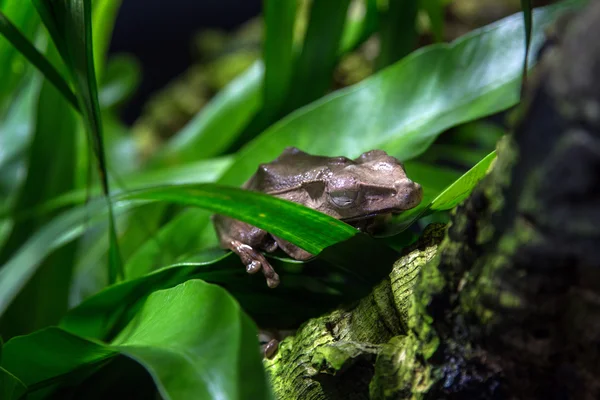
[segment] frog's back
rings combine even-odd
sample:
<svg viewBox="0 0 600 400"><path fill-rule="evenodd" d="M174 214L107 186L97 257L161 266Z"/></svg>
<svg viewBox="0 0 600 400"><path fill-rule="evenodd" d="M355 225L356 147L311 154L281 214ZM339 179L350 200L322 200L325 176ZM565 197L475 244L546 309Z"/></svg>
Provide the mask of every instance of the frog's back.
<svg viewBox="0 0 600 400"><path fill-rule="evenodd" d="M247 189L259 191L266 193L275 193L299 187L305 183L313 181L327 179L335 169L344 167L348 165L355 164L355 162L345 157L331 157L310 155L294 147L287 147L278 158L269 163L261 164L256 172L244 186Z"/></svg>

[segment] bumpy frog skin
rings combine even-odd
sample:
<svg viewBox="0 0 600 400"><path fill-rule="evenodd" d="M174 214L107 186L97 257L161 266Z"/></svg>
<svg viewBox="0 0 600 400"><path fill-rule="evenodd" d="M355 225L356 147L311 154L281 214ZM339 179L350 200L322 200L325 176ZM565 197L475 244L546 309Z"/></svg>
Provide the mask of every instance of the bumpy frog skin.
<svg viewBox="0 0 600 400"><path fill-rule="evenodd" d="M397 159L380 150L371 150L352 160L345 157L330 157L310 155L296 148L288 148L273 162L260 165L257 172L244 184L243 188L268 194L307 206L348 223L360 229L369 231L376 216L400 212L413 208L419 204L422 198L422 187L408 178L402 165ZM240 221L219 215L213 215L213 222L222 247L231 250L239 256L248 273L255 273L262 270L269 287L274 288L279 284L279 276L260 251L272 252L279 248L293 258L299 260L306 260L314 256L304 250L265 231Z"/></svg>

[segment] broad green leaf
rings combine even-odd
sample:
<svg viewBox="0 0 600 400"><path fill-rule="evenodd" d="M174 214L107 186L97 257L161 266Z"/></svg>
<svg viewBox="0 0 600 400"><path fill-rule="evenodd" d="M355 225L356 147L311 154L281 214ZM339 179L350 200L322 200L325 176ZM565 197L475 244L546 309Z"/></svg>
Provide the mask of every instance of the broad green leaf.
<svg viewBox="0 0 600 400"><path fill-rule="evenodd" d="M384 68L398 61L413 51L416 45L418 36L416 28L416 20L418 9L418 0L395 0L388 2L387 7L381 14L380 21L379 35L380 39L380 51L377 62L379 68Z"/></svg>
<svg viewBox="0 0 600 400"><path fill-rule="evenodd" d="M137 278L110 286L85 300L69 312L60 324L62 328L79 335L104 340L114 337L131 318L143 300L151 293L160 289L169 288L191 279L199 279L224 286L240 303L256 322L264 326L293 327L309 318L317 316L341 303L349 303L365 296L373 285L381 280L389 271L389 267L396 258L380 261L379 254L365 251L364 235L357 235L352 240L353 256L358 255L358 261L349 272L335 264L335 253L339 253L338 246L346 247L344 242L324 250L325 260L321 257L304 263L267 256L282 278L280 286L275 289L268 288L263 277L248 275L238 257L230 253L223 256L223 251L210 251L198 255L195 260L166 267ZM277 296L277 302L272 302L273 296Z"/></svg>
<svg viewBox="0 0 600 400"><path fill-rule="evenodd" d="M323 249L340 241L348 239L357 233L356 229L334 218L300 205L261 193L212 184L199 184L197 185L184 185L150 188L124 194L117 197L124 200L160 201L189 206L196 206L212 212L229 216L266 230L276 236L292 242L312 254L319 254Z"/></svg>
<svg viewBox="0 0 600 400"><path fill-rule="evenodd" d="M312 154L355 157L365 151L376 148L384 150L402 160L414 158L426 150L439 134L450 127L501 111L515 105L519 99L519 85L524 49L522 37L523 22L520 15L514 15L475 31L449 44L436 44L419 50L358 84L331 94L293 113L268 129L240 151L232 168L226 172L220 182L230 185L241 185L256 169L261 162L269 162L279 155L286 146L295 146ZM571 1L536 10L532 45L538 46L543 39L543 27L576 2Z"/></svg>
<svg viewBox="0 0 600 400"><path fill-rule="evenodd" d="M234 143L262 106L262 94L264 74L264 68L262 62L257 62L244 73L235 79L215 96L188 124L173 137L155 157L155 163L169 165L187 162L219 155ZM351 50L361 43L375 30L376 20L376 6L373 0L368 0L368 6L366 14L361 18L352 16L342 39L338 55Z"/></svg>
<svg viewBox="0 0 600 400"><path fill-rule="evenodd" d="M123 268L119 253L114 224L114 217L108 197L110 193L103 138L102 120L100 112L94 63L91 22L91 0L73 0L57 1L33 0L35 5L59 52L70 72L86 128L98 165L98 171L104 194L107 198L110 228L110 259L108 273L110 283L123 276Z"/></svg>
<svg viewBox="0 0 600 400"><path fill-rule="evenodd" d="M292 85L284 107L284 113L286 114L322 96L331 87L333 71L338 57L338 52L342 39L342 35L350 0L312 1L308 25L303 45L295 66Z"/></svg>
<svg viewBox="0 0 600 400"><path fill-rule="evenodd" d="M205 398L240 399L267 399L271 398L256 339L256 327L224 289L193 279L173 289L160 291L151 295L136 316L112 343L112 347L118 349L152 370L157 385L163 397L174 399Z"/></svg>
<svg viewBox="0 0 600 400"><path fill-rule="evenodd" d="M161 290L150 295L129 324L110 344L92 341L58 328L51 328L13 339L6 344L1 366L29 385L41 387L45 384L74 384L69 380L75 371L80 374L94 372L98 366L121 354L128 356L144 366L151 374L159 391L164 398L175 399L205 398L240 399L271 399L259 352L256 327L224 289L198 280L192 280L168 290Z"/></svg>
<svg viewBox="0 0 600 400"><path fill-rule="evenodd" d="M47 60L45 56L39 52L33 44L29 41L25 35L20 32L2 12L0 12L0 33L32 64L46 77L71 105L74 109L79 110L76 98L65 79L61 75L54 67L51 62Z"/></svg>
<svg viewBox="0 0 600 400"><path fill-rule="evenodd" d="M296 15L299 6L297 0L280 1L276 0L264 0L264 15L265 37L263 48L265 68L263 107L269 112L276 113L286 97L291 83L294 64L294 50L293 46Z"/></svg>
<svg viewBox="0 0 600 400"><path fill-rule="evenodd" d="M4 400L16 400L20 399L22 395L26 392L27 388L21 381L5 369L0 366L0 398Z"/></svg>

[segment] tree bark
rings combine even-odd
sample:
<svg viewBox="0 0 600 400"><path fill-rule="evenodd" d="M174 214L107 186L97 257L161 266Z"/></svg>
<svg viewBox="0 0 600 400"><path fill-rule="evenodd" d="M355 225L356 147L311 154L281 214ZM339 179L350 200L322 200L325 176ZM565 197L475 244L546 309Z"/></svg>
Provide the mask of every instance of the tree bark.
<svg viewBox="0 0 600 400"><path fill-rule="evenodd" d="M369 296L351 308L343 308L306 323L291 337L282 342L274 359L265 361L277 399L324 399L481 398L600 399L600 202L600 2L594 1L574 18L561 18L544 48L513 133L500 141L496 164L463 204L455 209L449 226L430 226L419 241L396 262L390 277L378 285Z"/></svg>

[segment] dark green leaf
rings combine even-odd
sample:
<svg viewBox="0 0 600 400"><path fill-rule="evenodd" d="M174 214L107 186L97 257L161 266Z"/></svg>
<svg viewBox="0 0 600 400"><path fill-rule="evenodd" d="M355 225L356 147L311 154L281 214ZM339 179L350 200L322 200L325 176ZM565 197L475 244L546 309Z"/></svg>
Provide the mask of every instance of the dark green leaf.
<svg viewBox="0 0 600 400"><path fill-rule="evenodd" d="M299 3L295 0L282 1L276 0L264 0L264 13L265 39L263 47L265 68L263 108L272 113L276 113L286 97L291 83L294 63L294 50L293 46L296 15Z"/></svg>
<svg viewBox="0 0 600 400"><path fill-rule="evenodd" d="M0 86L0 119L6 116L8 107L13 103L14 99L15 91L25 78L31 69L27 61L13 45L7 40L0 39L0 77L2 77L2 83ZM33 6L29 1L11 0L3 0L0 5L1 11L16 27L19 31L23 33L28 41L31 42L35 39L35 35L40 25L40 21Z"/></svg>
<svg viewBox="0 0 600 400"><path fill-rule="evenodd" d="M0 366L0 398L4 400L16 400L20 399L22 395L26 392L27 388L21 381L5 369Z"/></svg>
<svg viewBox="0 0 600 400"><path fill-rule="evenodd" d="M122 194L115 196L116 208L122 210L150 202L167 202L189 206L201 207L212 212L231 216L267 230L284 239L296 244L313 254L318 254L326 247L354 236L357 232L354 228L340 221L311 209L263 194L212 184L197 184L150 188ZM40 262L49 252L82 233L86 221L90 224L101 219L106 211L101 202L93 202L87 207L76 208L60 216L31 237L27 243L0 269L0 316L17 293L35 271ZM89 220L83 220L82 216L88 216Z"/></svg>
<svg viewBox="0 0 600 400"><path fill-rule="evenodd" d="M47 59L35 47L8 19L1 11L0 14L0 33L24 56L43 74L77 111L79 107L75 96L69 87L69 85L61 75Z"/></svg>
<svg viewBox="0 0 600 400"><path fill-rule="evenodd" d="M292 111L322 96L331 86L333 72L338 56L345 21L350 0L312 1L308 26L300 56L296 62L292 86L284 110L284 114Z"/></svg>
<svg viewBox="0 0 600 400"><path fill-rule="evenodd" d="M324 248L351 237L357 233L356 229L334 218L300 205L261 193L212 184L197 184L150 188L119 195L118 198L125 200L160 201L190 206L196 206L212 212L229 216L266 230L276 236L293 243L313 254L319 254Z"/></svg>
<svg viewBox="0 0 600 400"><path fill-rule="evenodd" d="M417 41L416 20L418 9L418 0L392 0L388 2L387 7L381 14L379 35L380 39L380 52L377 61L378 68L383 68L396 62L401 59L414 50Z"/></svg>
<svg viewBox="0 0 600 400"><path fill-rule="evenodd" d="M85 370L92 372L100 365L120 353L132 358L144 366L151 374L162 396L171 399L210 398L237 399L271 399L259 352L256 327L224 289L194 279L171 289L159 291L149 296L131 322L110 345L88 340L58 328L51 328L11 340L6 344L2 366L30 386L40 388L53 384L69 384L74 371L80 374Z"/></svg>
<svg viewBox="0 0 600 400"><path fill-rule="evenodd" d="M444 6L447 1L441 0L415 0L420 1L420 5L422 9L426 12L429 19L431 32L436 42L443 42L444 20Z"/></svg>

